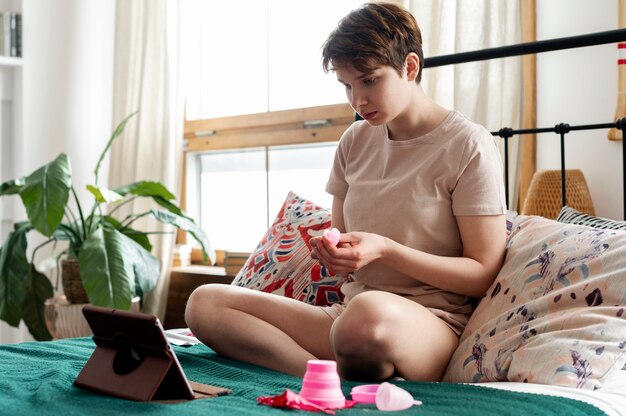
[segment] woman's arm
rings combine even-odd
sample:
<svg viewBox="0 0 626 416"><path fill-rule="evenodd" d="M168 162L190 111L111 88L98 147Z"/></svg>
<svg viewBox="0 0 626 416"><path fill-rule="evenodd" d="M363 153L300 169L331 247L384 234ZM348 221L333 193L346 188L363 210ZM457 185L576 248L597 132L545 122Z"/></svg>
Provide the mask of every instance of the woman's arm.
<svg viewBox="0 0 626 416"><path fill-rule="evenodd" d="M322 239L315 241L313 255L337 274L344 275L353 272L374 261L382 262L390 267L427 284L452 292L470 296L482 296L491 284L502 264L506 241L505 215L491 216L458 216L457 221L463 245L463 257L449 257L434 255L404 246L380 235L370 233L356 232L341 234L339 247L333 247ZM335 203L333 203L333 217L335 214Z"/></svg>
<svg viewBox="0 0 626 416"><path fill-rule="evenodd" d="M502 265L505 250L506 236L505 215L494 216L462 216L457 219L463 245L463 257L446 257L433 255L409 248L385 238L385 242L380 260L389 266L429 285L456 293L477 297L482 296L492 283Z"/></svg>
<svg viewBox="0 0 626 416"><path fill-rule="evenodd" d="M342 233L344 233L346 229L345 226L343 214L343 208L344 200L333 196L332 207L332 212L331 221L332 227L336 228Z"/></svg>

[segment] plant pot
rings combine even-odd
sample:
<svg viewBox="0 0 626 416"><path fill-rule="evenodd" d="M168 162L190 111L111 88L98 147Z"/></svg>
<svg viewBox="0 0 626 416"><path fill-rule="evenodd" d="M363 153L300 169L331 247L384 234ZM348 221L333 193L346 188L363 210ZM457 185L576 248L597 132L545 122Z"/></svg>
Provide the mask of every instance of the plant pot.
<svg viewBox="0 0 626 416"><path fill-rule="evenodd" d="M82 312L83 304L72 304L68 302L65 296L60 296L47 299L44 304L44 316L46 325L53 339L57 339L92 336L93 334ZM140 297L134 297L131 306L131 311L136 312L140 312Z"/></svg>
<svg viewBox="0 0 626 416"><path fill-rule="evenodd" d="M66 298L69 303L78 304L82 304L89 303L89 299L85 291L80 274L79 262L78 259L63 259L61 262L61 274L63 290Z"/></svg>

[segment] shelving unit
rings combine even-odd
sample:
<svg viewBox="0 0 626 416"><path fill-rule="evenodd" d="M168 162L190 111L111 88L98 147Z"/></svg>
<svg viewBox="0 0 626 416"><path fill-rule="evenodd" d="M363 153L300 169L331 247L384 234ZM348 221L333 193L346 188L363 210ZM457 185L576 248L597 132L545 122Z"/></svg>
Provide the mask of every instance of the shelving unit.
<svg viewBox="0 0 626 416"><path fill-rule="evenodd" d="M22 140L23 108L22 88L23 76L23 57L0 56L0 183L13 178L14 174L14 148L16 141ZM8 343L19 342L32 339L25 328L16 329L1 321L0 326L0 343ZM13 207L5 197L0 202L0 244L5 240L8 233L12 228L12 219ZM22 12L23 3L29 0L0 0L0 11L9 11Z"/></svg>
<svg viewBox="0 0 626 416"><path fill-rule="evenodd" d="M23 91L22 84L23 76L22 69L24 61L23 57L15 57L0 55L0 174L0 183L15 177L14 166L14 146L21 140L23 119ZM0 243L4 241L12 226L12 219L13 208L8 201L0 201ZM0 0L0 12L11 12L22 13L23 0ZM25 26L22 25L22 32Z"/></svg>
<svg viewBox="0 0 626 416"><path fill-rule="evenodd" d="M22 65L23 59L20 57L16 57L0 56L0 67L21 67Z"/></svg>

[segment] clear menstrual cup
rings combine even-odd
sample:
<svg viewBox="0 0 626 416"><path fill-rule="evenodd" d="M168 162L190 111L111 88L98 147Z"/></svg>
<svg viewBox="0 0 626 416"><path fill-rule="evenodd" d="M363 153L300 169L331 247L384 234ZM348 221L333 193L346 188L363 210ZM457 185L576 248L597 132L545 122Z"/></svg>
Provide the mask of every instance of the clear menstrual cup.
<svg viewBox="0 0 626 416"><path fill-rule="evenodd" d="M319 406L332 409L341 408L345 407L345 398L342 391L339 376L338 377L336 362L329 360L309 360L307 363L307 369L305 374L300 392L300 396L313 403Z"/></svg>
<svg viewBox="0 0 626 416"><path fill-rule="evenodd" d="M414 399L412 395L407 391L391 383L384 382L379 387L376 393L376 397L375 402L378 409L385 411L396 411L408 409L414 405L421 405L423 402Z"/></svg>

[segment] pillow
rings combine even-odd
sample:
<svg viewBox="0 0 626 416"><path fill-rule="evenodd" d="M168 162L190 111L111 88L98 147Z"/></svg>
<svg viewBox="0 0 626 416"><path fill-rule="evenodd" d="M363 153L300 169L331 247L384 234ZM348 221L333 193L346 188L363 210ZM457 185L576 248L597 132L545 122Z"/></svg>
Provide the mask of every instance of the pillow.
<svg viewBox="0 0 626 416"><path fill-rule="evenodd" d="M520 215L514 220L502 269L474 312L460 338L460 342L444 375L444 382L463 382L515 381L594 389L626 363L626 317L624 313L626 298L626 231L600 230L578 225L568 225L540 217Z"/></svg>
<svg viewBox="0 0 626 416"><path fill-rule="evenodd" d="M600 229L626 230L626 222L613 220L594 216L583 213L569 206L563 206L556 220L563 223L584 225Z"/></svg>
<svg viewBox="0 0 626 416"><path fill-rule="evenodd" d="M507 210L505 215L506 221L506 231L507 237L509 236L512 230L514 219L519 215L516 211L508 210Z"/></svg>
<svg viewBox="0 0 626 416"><path fill-rule="evenodd" d="M290 191L275 220L233 281L232 284L292 298L315 305L327 305L344 300L340 288L343 279L336 277L310 256L310 239L315 236L321 236L324 230L331 226L331 215L329 209L319 206Z"/></svg>

